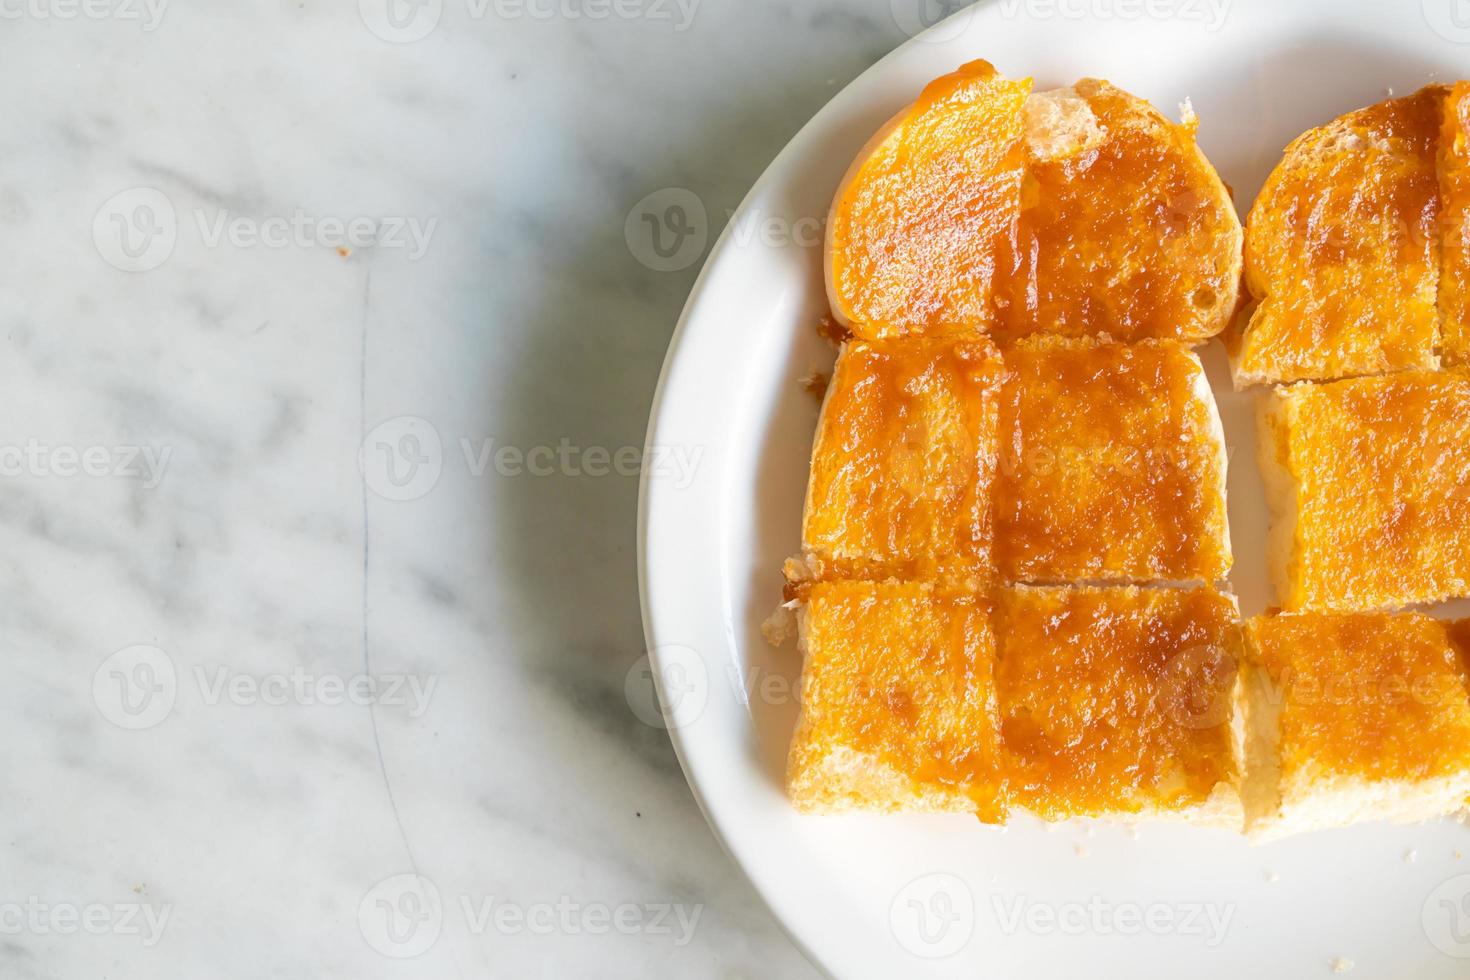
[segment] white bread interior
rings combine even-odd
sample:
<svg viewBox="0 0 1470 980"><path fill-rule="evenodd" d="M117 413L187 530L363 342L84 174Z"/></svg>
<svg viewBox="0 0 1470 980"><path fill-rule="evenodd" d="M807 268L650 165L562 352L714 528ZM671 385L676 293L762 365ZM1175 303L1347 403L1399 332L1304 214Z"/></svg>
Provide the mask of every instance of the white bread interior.
<svg viewBox="0 0 1470 980"><path fill-rule="evenodd" d="M1267 562L1273 584L1284 606L1292 606L1297 587L1294 565L1299 514L1299 487L1296 475L1281 459L1288 457L1292 387L1275 390L1258 401L1258 464L1263 480L1271 520L1267 543Z"/></svg>
<svg viewBox="0 0 1470 980"><path fill-rule="evenodd" d="M1229 456L1224 428L1218 405L1199 357L1191 352L1197 371L1194 382L1194 397L1203 404L1208 424L1206 438L1212 441L1216 449L1217 471L1217 497L1220 508L1220 526L1216 531L1227 568L1233 567L1233 551L1231 541L1228 507L1228 474Z"/></svg>

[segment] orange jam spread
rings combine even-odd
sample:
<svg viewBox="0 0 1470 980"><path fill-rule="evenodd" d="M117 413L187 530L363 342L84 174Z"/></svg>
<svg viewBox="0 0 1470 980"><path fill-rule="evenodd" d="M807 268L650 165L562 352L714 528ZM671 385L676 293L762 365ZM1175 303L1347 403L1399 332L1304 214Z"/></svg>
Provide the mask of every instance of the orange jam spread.
<svg viewBox="0 0 1470 980"><path fill-rule="evenodd" d="M1031 82L1005 80L985 61L975 61L928 84L917 101L875 137L853 164L833 204L828 227L828 278L834 309L860 336L872 339L985 328L995 320L991 286L1002 241L1012 236L1020 204L1021 164L1021 109Z"/></svg>
<svg viewBox="0 0 1470 980"><path fill-rule="evenodd" d="M1231 563L1225 513L1224 448L1217 434L1199 360L1174 341L1149 341L1131 345L1034 337L1005 350L1007 377L1000 408L1000 440L996 503L996 560L1001 575L1009 580L1040 582L1099 580L1219 580L1227 575Z"/></svg>
<svg viewBox="0 0 1470 980"><path fill-rule="evenodd" d="M1460 81L1454 85L1445 102L1439 148L1439 187L1441 199L1440 223L1442 254L1438 299L1442 353L1451 364L1470 364L1470 82Z"/></svg>
<svg viewBox="0 0 1470 980"><path fill-rule="evenodd" d="M897 343L850 342L839 357L821 416L813 454L803 534L804 547L815 577L910 578L943 576L982 577L990 570L993 527L990 496L995 466L997 407L1003 371L997 350L987 339L913 339Z"/></svg>
<svg viewBox="0 0 1470 980"><path fill-rule="evenodd" d="M839 748L854 751L909 779L910 796L939 792L963 796L983 818L999 818L998 728L992 675L995 643L988 602L978 595L947 592L916 583L825 582L812 585L805 623L806 663L802 684L802 718L792 750L792 779Z"/></svg>
<svg viewBox="0 0 1470 980"><path fill-rule="evenodd" d="M1435 366L1438 334L1436 299L1439 273L1438 198L1436 155L1444 86L1432 86L1408 97L1386 101L1351 113L1295 139L1267 181L1250 212L1245 241L1245 261L1249 291L1260 301L1236 347L1240 373L1257 380L1325 379L1406 368Z"/></svg>
<svg viewBox="0 0 1470 980"><path fill-rule="evenodd" d="M1256 618L1246 625L1251 657L1271 678L1279 712L1279 751L1282 782L1314 781L1333 776L1355 776L1372 780L1421 780L1470 769L1470 680L1443 623L1420 614L1307 614Z"/></svg>
<svg viewBox="0 0 1470 980"><path fill-rule="evenodd" d="M1195 125L1173 125L1146 103L1101 80L1084 79L1069 93L1038 93L1028 105L1033 120L1018 233L1009 246L999 290L1000 332L1009 338L1039 332L1072 336L1108 335L1119 341L1166 336L1196 342L1221 330L1237 296L1241 231L1227 192L1195 143ZM1076 129L1080 137L1059 149L1052 136L1059 128Z"/></svg>
<svg viewBox="0 0 1470 980"><path fill-rule="evenodd" d="M1289 388L1281 396L1280 428L1275 437L1277 460L1294 478L1296 521L1288 579L1295 583L1281 599L1286 609L1373 609L1470 595L1470 374L1459 371L1415 372Z"/></svg>
<svg viewBox="0 0 1470 980"><path fill-rule="evenodd" d="M1234 601L1211 590L1016 588L1001 593L995 629L999 645L995 679L1012 801L1050 819L1135 812L1145 809L1179 810L1204 803L1220 783L1235 784L1238 768L1230 729L1240 642Z"/></svg>

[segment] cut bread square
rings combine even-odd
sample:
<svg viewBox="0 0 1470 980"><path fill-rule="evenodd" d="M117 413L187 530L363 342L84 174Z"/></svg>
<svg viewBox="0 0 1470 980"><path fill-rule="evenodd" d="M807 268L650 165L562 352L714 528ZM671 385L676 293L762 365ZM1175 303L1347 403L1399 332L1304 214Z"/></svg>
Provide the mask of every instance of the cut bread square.
<svg viewBox="0 0 1470 980"><path fill-rule="evenodd" d="M998 282L998 334L1009 339L1038 333L1082 337L1106 335L1121 341L1168 337L1195 344L1220 333L1229 323L1240 296L1242 229L1228 190L1196 144L1197 122L1191 113L1184 124L1174 124L1148 103L1101 79L1083 79L1070 88L1032 93L1025 104L1026 172L1017 234Z"/></svg>
<svg viewBox="0 0 1470 980"><path fill-rule="evenodd" d="M1259 448L1261 466L1274 516L1269 549L1281 607L1289 611L1370 611L1470 595L1470 374L1458 371L1410 372L1322 384L1300 384L1281 389L1262 401Z"/></svg>
<svg viewBox="0 0 1470 980"><path fill-rule="evenodd" d="M1176 341L1148 341L1132 344L1033 336L1005 349L1006 379L1000 410L1000 451L996 496L996 561L1003 579L1030 582L1131 581L1216 581L1224 578L1232 565L1226 502L1226 448L1216 406L1199 359Z"/></svg>
<svg viewBox="0 0 1470 980"><path fill-rule="evenodd" d="M1470 365L1470 82L1460 81L1453 86L1445 102L1439 148L1440 227L1441 231L1442 263L1438 297L1442 354L1447 364Z"/></svg>
<svg viewBox="0 0 1470 980"><path fill-rule="evenodd" d="M915 339L894 343L849 342L841 352L825 398L813 451L803 527L804 565L798 578L950 578L978 581L990 576L993 530L991 497L996 455L997 405L1003 370L996 348L985 338L964 339Z"/></svg>
<svg viewBox="0 0 1470 980"><path fill-rule="evenodd" d="M1440 267L1436 162L1445 87L1433 85L1411 96L1393 99L1347 114L1292 141L1251 208L1245 235L1245 267L1248 290L1256 303L1240 335L1231 341L1236 385L1330 379L1439 365L1437 293Z"/></svg>
<svg viewBox="0 0 1470 980"><path fill-rule="evenodd" d="M874 811L973 812L990 821L1002 818L997 757L998 731L992 676L995 644L988 601L979 594L952 592L921 583L823 582L812 585L800 614L800 643L804 657L799 720L788 761L788 792L794 804L802 812Z"/></svg>
<svg viewBox="0 0 1470 980"><path fill-rule="evenodd" d="M828 218L825 254L828 293L834 316L861 338L878 339L988 330L995 322L994 288L1003 243L1014 235L1021 202L1022 162L1022 109L1032 80L1007 80L985 61L974 61L927 84L917 101L897 114L860 151L839 186Z"/></svg>
<svg viewBox="0 0 1470 980"><path fill-rule="evenodd" d="M1182 589L1017 586L1000 591L995 628L998 646L995 676L1010 803L1052 820L1080 817L1109 817L1130 820L1185 818L1200 824L1240 827L1238 784L1241 729L1236 708L1239 649L1238 613L1234 598L1208 588Z"/></svg>
<svg viewBox="0 0 1470 980"><path fill-rule="evenodd" d="M1246 623L1247 780L1243 789L1249 834L1263 839L1369 820L1415 822L1462 809L1470 791L1470 677L1444 623L1418 613L1304 613L1259 617Z"/></svg>
<svg viewBox="0 0 1470 980"><path fill-rule="evenodd" d="M1007 80L985 61L974 61L932 82L862 148L839 186L829 215L825 253L827 289L834 316L862 339L987 332L1012 338L1037 333L1141 339L1162 336L1196 343L1215 335L1227 325L1239 295L1242 232L1228 191L1195 142L1195 123L1172 124L1147 103L1101 80L1086 79L1067 89L1033 93L1031 79Z"/></svg>

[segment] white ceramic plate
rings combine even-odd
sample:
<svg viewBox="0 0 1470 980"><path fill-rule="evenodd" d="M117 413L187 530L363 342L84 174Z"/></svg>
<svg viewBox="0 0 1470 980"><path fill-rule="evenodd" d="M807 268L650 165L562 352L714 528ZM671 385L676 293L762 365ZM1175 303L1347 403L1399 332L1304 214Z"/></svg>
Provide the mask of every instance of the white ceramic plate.
<svg viewBox="0 0 1470 980"><path fill-rule="evenodd" d="M796 941L826 971L838 977L954 976L1311 977L1352 966L1354 977L1446 977L1470 974L1470 856L1470 829L1452 820L1421 826L1368 825L1253 847L1234 834L1161 825L986 828L968 817L799 817L782 794L782 773L795 715L799 663L793 645L773 650L761 640L759 625L780 599L782 560L795 551L817 404L798 382L808 371L829 369L833 355L813 332L825 305L817 227L844 168L869 135L931 79L979 56L1044 88L1104 76L1173 115L1187 97L1201 116L1200 142L1245 208L1292 136L1348 110L1438 80L1470 76L1470 0L1284 2L1257 0L994 0L962 12L893 53L844 90L803 129L760 179L708 258L672 343L652 417L649 444L701 453L692 483L653 472L643 486L640 569L648 641L673 739L690 782L713 828ZM1236 565L1232 581L1247 616L1270 602L1263 555L1266 519L1254 454L1253 397L1230 392L1218 343L1204 350L1231 447L1230 510ZM893 0L900 23L916 21L919 0Z"/></svg>

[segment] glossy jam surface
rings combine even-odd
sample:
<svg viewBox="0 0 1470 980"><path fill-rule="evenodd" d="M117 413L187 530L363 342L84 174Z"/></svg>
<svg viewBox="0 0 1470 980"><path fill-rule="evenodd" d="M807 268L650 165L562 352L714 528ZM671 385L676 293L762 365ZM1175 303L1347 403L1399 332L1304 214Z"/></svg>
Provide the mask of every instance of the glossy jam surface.
<svg viewBox="0 0 1470 980"><path fill-rule="evenodd" d="M1083 80L1071 92L1030 94L1031 82L1004 80L988 63L976 62L936 81L859 155L832 206L827 253L829 289L834 307L861 337L880 338L968 331L1014 338L1038 332L1132 340L1158 336L1200 341L1222 330L1237 294L1241 227L1220 180L1196 146L1194 127L1172 124L1146 104L1103 81Z"/></svg>
<svg viewBox="0 0 1470 980"><path fill-rule="evenodd" d="M1470 595L1470 374L1455 372L1415 372L1290 388L1284 395L1285 440L1278 436L1278 458L1295 477L1297 518L1292 564L1297 587L1282 598L1287 609L1368 610Z"/></svg>
<svg viewBox="0 0 1470 980"><path fill-rule="evenodd" d="M1238 769L1231 736L1232 695L1240 654L1236 608L1229 598L1209 590L1072 589L1019 587L1001 593L995 629L999 646L995 679L1012 801L1053 820L1080 815L1134 812L1146 807L1183 808L1203 803L1221 781L1234 781Z"/></svg>
<svg viewBox="0 0 1470 980"><path fill-rule="evenodd" d="M1422 780L1470 768L1470 695L1465 668L1448 635L1445 624L1419 614L1305 614L1255 618L1246 625L1251 657L1271 676L1280 710L1279 751L1284 782L1354 776L1370 779Z"/></svg>
<svg viewBox="0 0 1470 980"><path fill-rule="evenodd" d="M834 308L852 323L856 335L872 339L986 328L994 321L992 286L1002 242L1013 235L1020 206L1022 105L1030 88L1030 80L1012 81L999 76L987 62L976 61L930 83L913 106L856 161L831 209L827 262Z"/></svg>
<svg viewBox="0 0 1470 980"><path fill-rule="evenodd" d="M1241 372L1272 381L1331 378L1434 365L1438 331L1436 301L1439 266L1437 146L1444 87L1433 86L1409 97L1387 101L1349 114L1300 136L1291 144L1251 209L1245 239L1245 261L1249 291L1259 302L1236 348Z"/></svg>
<svg viewBox="0 0 1470 980"><path fill-rule="evenodd" d="M1095 580L1220 580L1230 568L1224 497L1224 449L1212 424L1208 403L1198 396L1204 382L1199 362L1177 342L1163 341L1125 345L1037 337L1005 349L1007 376L1000 408L1000 439L996 502L996 560L1001 575L1008 580L1042 582Z"/></svg>
<svg viewBox="0 0 1470 980"><path fill-rule="evenodd" d="M822 414L813 454L804 529L804 550L820 567L817 577L908 578L987 575L990 569L993 528L991 493L995 468L997 409L1003 370L995 347L988 341L915 339L894 343L851 342L840 355Z"/></svg>
<svg viewBox="0 0 1470 980"><path fill-rule="evenodd" d="M1445 102L1439 148L1439 184L1441 199L1441 222L1442 270L1438 296L1442 352L1447 362L1461 365L1470 364L1470 82L1460 81L1454 85Z"/></svg>
<svg viewBox="0 0 1470 980"><path fill-rule="evenodd" d="M994 642L988 601L978 595L946 593L918 583L827 582L813 585L806 614L806 661L802 684L802 719L792 751L797 764L840 746L879 760L912 780L915 793L938 787L969 797L983 816L995 816L999 808L998 730L993 683Z"/></svg>
<svg viewBox="0 0 1470 980"><path fill-rule="evenodd" d="M1030 145L1018 232L1006 255L999 290L1000 334L1012 338L1038 332L1082 337L1106 334L1119 341L1166 336L1193 342L1218 333L1237 295L1241 227L1215 172L1196 146L1194 127L1172 124L1147 104L1103 81L1088 79L1077 83L1074 93L1042 93L1032 100L1052 99L1059 106L1036 121L1040 131ZM1045 141L1045 133L1079 118L1086 120L1088 136L1059 152Z"/></svg>

